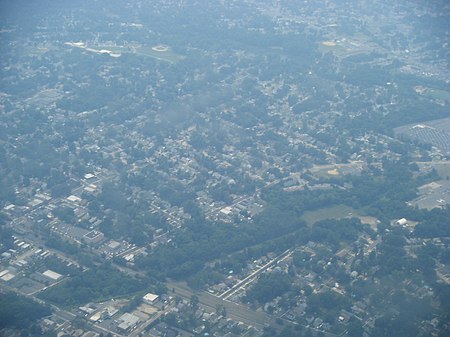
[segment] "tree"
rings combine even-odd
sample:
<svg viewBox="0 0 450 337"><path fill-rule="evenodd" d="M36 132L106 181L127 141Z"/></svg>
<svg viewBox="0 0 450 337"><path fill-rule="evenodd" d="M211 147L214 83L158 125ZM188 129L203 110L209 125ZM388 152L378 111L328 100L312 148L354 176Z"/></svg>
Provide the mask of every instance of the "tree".
<svg viewBox="0 0 450 337"><path fill-rule="evenodd" d="M265 274L261 275L257 282L251 289L247 291L245 298L246 301L252 302L255 300L262 304L262 303L266 303L283 294L291 289L291 283L288 275L283 273L273 272L274 273Z"/></svg>
<svg viewBox="0 0 450 337"><path fill-rule="evenodd" d="M216 314L223 317L226 317L227 313L226 308L224 305L219 303L219 304L216 305Z"/></svg>
<svg viewBox="0 0 450 337"><path fill-rule="evenodd" d="M349 309L350 304L349 299L333 291L327 291L322 293L312 294L308 297L308 305L307 310L311 313L316 314L321 312L325 312L329 310L338 311L341 309Z"/></svg>
<svg viewBox="0 0 450 337"><path fill-rule="evenodd" d="M69 224L71 224L75 223L75 219L76 219L74 211L74 209L70 207L66 206L61 206L59 207L54 209L53 211L54 215L58 217L61 220Z"/></svg>
<svg viewBox="0 0 450 337"><path fill-rule="evenodd" d="M350 337L362 337L364 332L363 326L362 325L360 321L354 317L352 317L347 327L347 335Z"/></svg>
<svg viewBox="0 0 450 337"><path fill-rule="evenodd" d="M164 321L169 325L176 327L178 326L178 322L176 314L172 312L170 312L164 316Z"/></svg>
<svg viewBox="0 0 450 337"><path fill-rule="evenodd" d="M190 305L189 303L190 307L194 310L197 310L199 306L199 299L197 295L193 294L190 299Z"/></svg>
<svg viewBox="0 0 450 337"><path fill-rule="evenodd" d="M11 293L0 294L0 330L4 328L13 328L26 329L31 328L34 322L41 318L51 314L50 308L42 305L30 299Z"/></svg>

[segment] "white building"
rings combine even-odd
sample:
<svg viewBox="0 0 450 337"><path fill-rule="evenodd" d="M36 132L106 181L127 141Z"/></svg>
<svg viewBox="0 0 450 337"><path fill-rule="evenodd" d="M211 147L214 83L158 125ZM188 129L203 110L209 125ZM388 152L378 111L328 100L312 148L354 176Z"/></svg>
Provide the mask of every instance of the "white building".
<svg viewBox="0 0 450 337"><path fill-rule="evenodd" d="M395 223L398 225L403 226L407 225L408 221L404 218L400 219Z"/></svg>
<svg viewBox="0 0 450 337"><path fill-rule="evenodd" d="M48 270L44 272L43 275L55 281L56 281L63 277L64 276L51 270Z"/></svg>
<svg viewBox="0 0 450 337"><path fill-rule="evenodd" d="M146 303L151 305L155 303L159 300L159 296L155 294L149 293L148 293L143 297L143 301Z"/></svg>

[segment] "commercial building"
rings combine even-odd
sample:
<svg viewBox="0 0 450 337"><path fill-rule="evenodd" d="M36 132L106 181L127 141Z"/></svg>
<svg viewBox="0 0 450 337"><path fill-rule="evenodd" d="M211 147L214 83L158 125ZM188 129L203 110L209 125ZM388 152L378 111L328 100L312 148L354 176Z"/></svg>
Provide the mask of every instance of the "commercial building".
<svg viewBox="0 0 450 337"><path fill-rule="evenodd" d="M134 328L138 324L140 320L139 317L129 313L125 313L116 320L117 325L118 324L117 328L122 331L126 332Z"/></svg>
<svg viewBox="0 0 450 337"><path fill-rule="evenodd" d="M85 242L90 244L94 244L98 243L103 240L104 236L105 235L101 232L96 230L92 230L84 235L83 238Z"/></svg>
<svg viewBox="0 0 450 337"><path fill-rule="evenodd" d="M146 303L151 305L156 303L159 299L159 296L155 294L149 293L148 293L143 297L143 301Z"/></svg>

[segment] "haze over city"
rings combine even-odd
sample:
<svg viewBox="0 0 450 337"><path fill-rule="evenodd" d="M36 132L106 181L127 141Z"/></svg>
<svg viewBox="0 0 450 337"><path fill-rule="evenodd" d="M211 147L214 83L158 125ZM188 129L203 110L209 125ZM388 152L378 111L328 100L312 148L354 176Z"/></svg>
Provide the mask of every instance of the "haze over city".
<svg viewBox="0 0 450 337"><path fill-rule="evenodd" d="M449 29L450 5L447 1L357 0L297 1L293 0L193 1L173 0L18 1L0 0L0 336L148 337L167 336L263 337L322 336L379 337L448 336L450 329L450 109Z"/></svg>

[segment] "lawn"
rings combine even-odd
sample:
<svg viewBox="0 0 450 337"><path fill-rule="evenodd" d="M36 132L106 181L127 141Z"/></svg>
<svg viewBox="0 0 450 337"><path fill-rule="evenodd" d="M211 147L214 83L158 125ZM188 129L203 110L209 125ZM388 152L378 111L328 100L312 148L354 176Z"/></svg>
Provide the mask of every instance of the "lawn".
<svg viewBox="0 0 450 337"><path fill-rule="evenodd" d="M177 62L183 59L185 57L184 56L173 53L170 49L163 51L158 51L151 48L153 47L143 46L141 47L136 48L136 54L142 55L173 63Z"/></svg>
<svg viewBox="0 0 450 337"><path fill-rule="evenodd" d="M309 226L319 221L327 219L343 219L341 218L356 216L356 211L350 207L343 205L338 205L330 207L323 208L313 211L308 211L303 214L302 218Z"/></svg>
<svg viewBox="0 0 450 337"><path fill-rule="evenodd" d="M424 94L426 96L433 99L436 99L445 101L450 100L450 92L448 92L444 90L429 88L428 89Z"/></svg>

